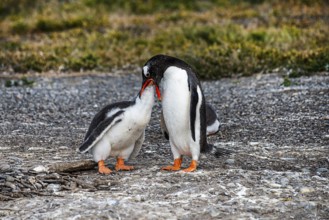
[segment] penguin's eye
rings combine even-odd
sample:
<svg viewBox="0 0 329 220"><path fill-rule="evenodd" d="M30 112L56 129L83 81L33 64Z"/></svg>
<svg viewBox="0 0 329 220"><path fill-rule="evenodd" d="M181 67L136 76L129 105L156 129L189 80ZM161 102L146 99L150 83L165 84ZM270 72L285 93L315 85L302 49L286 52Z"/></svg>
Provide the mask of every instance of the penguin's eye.
<svg viewBox="0 0 329 220"><path fill-rule="evenodd" d="M149 67L148 66L144 66L143 68L143 72L144 76L148 78L149 76L150 78Z"/></svg>

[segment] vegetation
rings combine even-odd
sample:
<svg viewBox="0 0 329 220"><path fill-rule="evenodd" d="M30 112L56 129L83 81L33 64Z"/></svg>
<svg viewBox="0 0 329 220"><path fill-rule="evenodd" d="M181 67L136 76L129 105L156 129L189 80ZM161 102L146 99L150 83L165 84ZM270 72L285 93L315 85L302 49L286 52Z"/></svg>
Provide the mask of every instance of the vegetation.
<svg viewBox="0 0 329 220"><path fill-rule="evenodd" d="M285 71L294 77L329 70L329 27L328 29L329 5L326 0L320 1L305 0L271 1L258 0L254 1L231 0L177 1L146 0L126 1L88 0L33 0L1 0L0 5L0 71L24 73L33 71L42 72L53 70L58 71L109 71L114 68L133 67L140 66L153 55L160 53L180 57L195 67L202 78L211 79L236 75L249 75L260 72Z"/></svg>

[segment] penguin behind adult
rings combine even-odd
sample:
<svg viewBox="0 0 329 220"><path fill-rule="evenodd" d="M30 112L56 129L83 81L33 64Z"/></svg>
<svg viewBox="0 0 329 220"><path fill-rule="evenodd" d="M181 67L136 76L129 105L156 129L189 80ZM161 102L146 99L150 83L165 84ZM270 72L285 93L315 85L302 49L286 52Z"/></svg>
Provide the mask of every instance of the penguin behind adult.
<svg viewBox="0 0 329 220"><path fill-rule="evenodd" d="M207 136L214 135L218 133L220 128L220 123L215 110L214 109L211 105L207 103L206 106L206 116L207 132Z"/></svg>
<svg viewBox="0 0 329 220"><path fill-rule="evenodd" d="M132 101L127 101L115 103L106 106L99 112L95 115L85 136L84 142L81 145L78 150L83 153L90 151L93 155L94 160L98 163L98 171L102 174L110 174L112 171L106 166L104 161L110 156L117 157L117 162L115 168L117 170L131 170L135 168L132 166L125 166L124 161L133 158L138 154L144 141L145 133L145 128L150 120L152 109L154 102L154 90L153 81L150 79L144 81L138 96Z"/></svg>
<svg viewBox="0 0 329 220"><path fill-rule="evenodd" d="M182 155L193 157L190 166L182 171L189 172L196 170L199 158L200 152L206 152L212 149L207 143L206 107L204 95L199 81L194 70L185 62L177 58L164 55L156 55L147 61L143 68L144 80L153 79L156 85L160 88L162 103L162 109L164 122L167 129L171 148L174 158L174 162L173 166L166 166L161 169L171 171L180 170L182 161Z"/></svg>

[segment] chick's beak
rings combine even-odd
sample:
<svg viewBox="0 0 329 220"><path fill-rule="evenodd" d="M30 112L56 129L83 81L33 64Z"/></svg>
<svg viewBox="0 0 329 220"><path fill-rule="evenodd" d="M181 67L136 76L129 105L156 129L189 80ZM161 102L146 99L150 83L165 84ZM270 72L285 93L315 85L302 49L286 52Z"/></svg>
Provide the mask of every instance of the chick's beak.
<svg viewBox="0 0 329 220"><path fill-rule="evenodd" d="M161 94L158 86L154 81L154 80L150 78L148 79L144 82L140 91L140 97L144 91L146 87L150 86L155 85L156 91L157 96L160 101L161 99Z"/></svg>
<svg viewBox="0 0 329 220"><path fill-rule="evenodd" d="M153 79L149 79L145 80L140 91L140 95L142 95L143 91L144 93L145 88L149 86L154 84L154 83Z"/></svg>

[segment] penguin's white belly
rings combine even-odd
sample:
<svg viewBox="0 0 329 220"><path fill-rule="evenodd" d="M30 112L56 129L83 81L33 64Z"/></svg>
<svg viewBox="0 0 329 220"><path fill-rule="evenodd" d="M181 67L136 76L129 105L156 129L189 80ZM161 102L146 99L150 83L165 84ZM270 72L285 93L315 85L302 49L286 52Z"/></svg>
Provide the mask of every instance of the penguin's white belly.
<svg viewBox="0 0 329 220"><path fill-rule="evenodd" d="M120 157L128 159L133 150L136 142L142 134L150 118L150 113L140 112L140 109L136 108L129 108L123 113L122 120L116 124L108 131L104 135L98 142L93 149L93 153L95 161L104 160L109 156Z"/></svg>
<svg viewBox="0 0 329 220"><path fill-rule="evenodd" d="M124 116L122 120L111 129L110 130L106 135L110 142L111 148L111 156L117 156L121 153L120 152L130 147L134 147L135 143L139 137L140 137L144 130L150 118L146 116L142 117L136 112L129 109L124 114Z"/></svg>
<svg viewBox="0 0 329 220"><path fill-rule="evenodd" d="M162 85L162 102L163 114L166 126L169 133L170 141L179 152L180 154L185 155L191 155L190 148L191 137L190 126L190 91L189 93L187 74L177 74L166 71L164 81Z"/></svg>
<svg viewBox="0 0 329 220"><path fill-rule="evenodd" d="M126 118L112 128L106 135L110 141L111 148L111 155L114 157L118 150L119 152L122 150L135 144L136 140L139 138L143 131L145 127L138 125L137 127L137 122L129 121Z"/></svg>

